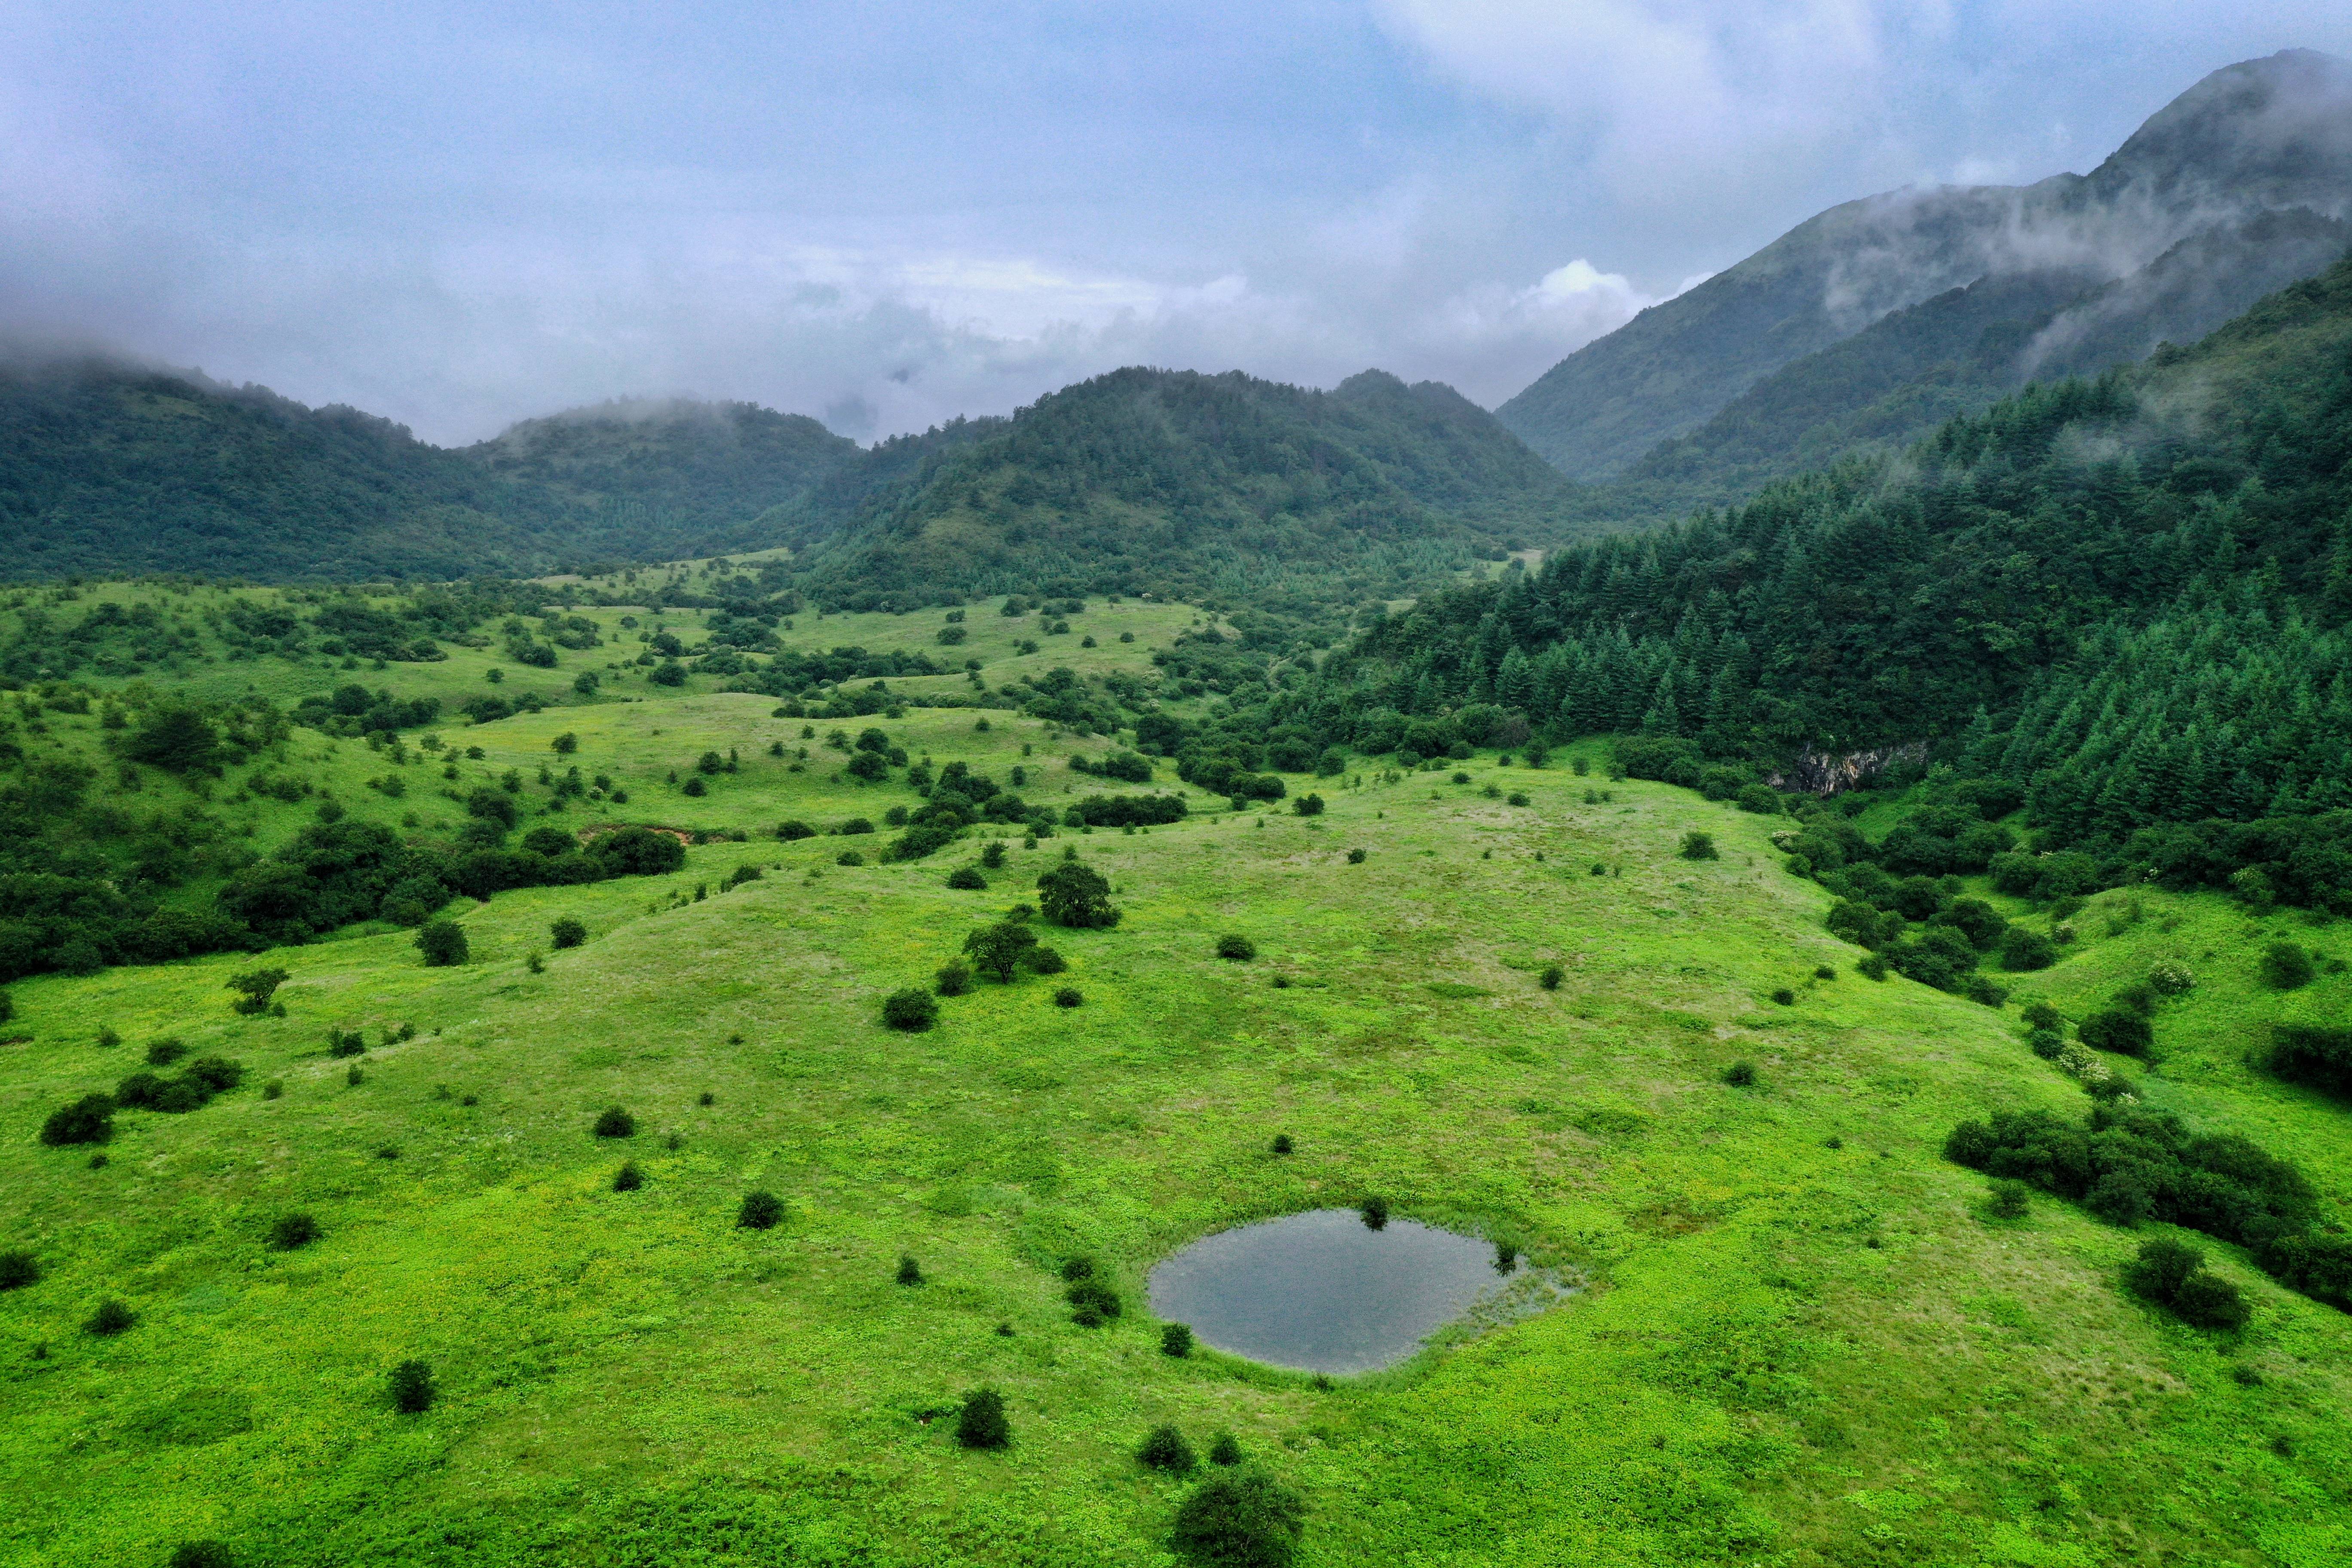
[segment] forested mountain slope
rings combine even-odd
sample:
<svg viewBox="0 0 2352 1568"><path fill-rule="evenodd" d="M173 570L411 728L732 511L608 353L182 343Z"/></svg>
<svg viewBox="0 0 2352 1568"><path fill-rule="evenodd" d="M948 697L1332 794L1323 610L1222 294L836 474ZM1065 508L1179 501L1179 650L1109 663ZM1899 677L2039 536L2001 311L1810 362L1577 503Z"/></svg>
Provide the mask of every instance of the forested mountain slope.
<svg viewBox="0 0 2352 1568"><path fill-rule="evenodd" d="M2028 376L2099 368L2209 331L2269 289L2315 270L2343 249L2339 223L2352 208L2352 66L2313 51L2288 51L2216 71L2163 109L2089 176L2061 174L2031 186L1920 189L1876 195L1822 213L1744 261L1571 355L1496 411L1500 419L1568 474L1591 480L1625 474L1659 443L1696 430L1755 388L1761 401L1734 418L1734 430L1702 433L1700 470L1718 479L1791 450L1825 417L1854 418L1863 402L1813 402L1838 365L1819 366L1776 390L1765 379L1901 311L1987 279L2024 289L1990 344L1979 315L1989 296L1886 335L1867 353L1873 396L1916 380L1950 382L1947 361L1990 357L1986 385L2006 389ZM1662 453L1642 478L1690 477L1692 453ZM1858 421L1864 439L1888 418L1885 410ZM2071 295L2052 296L2059 279L2079 279ZM2264 229L2264 215L2282 215L2285 229ZM1833 428L1808 454L1827 456ZM1777 427L1758 429L1764 410L1777 416ZM1752 432L1752 451L1727 437Z"/></svg>
<svg viewBox="0 0 2352 1568"><path fill-rule="evenodd" d="M536 486L587 526L574 542L592 554L631 558L693 556L775 543L759 520L830 478L860 456L860 447L806 416L786 415L749 403L645 400L609 403L523 422L459 454L491 475Z"/></svg>
<svg viewBox="0 0 2352 1568"><path fill-rule="evenodd" d="M1783 764L1807 747L1832 752L1922 744L1973 777L2007 781L2061 844L2112 845L2150 824L2281 818L2351 806L2352 802L2352 274L2348 262L2277 294L2191 350L2166 352L2135 371L2029 389L1894 458L1858 461L1769 488L1754 503L1643 537L1619 536L1553 556L1538 574L1433 596L1376 627L1352 650L1231 721L1235 733L1423 752L1501 731L1640 732L1702 754Z"/></svg>
<svg viewBox="0 0 2352 1568"><path fill-rule="evenodd" d="M527 574L599 561L676 558L764 542L757 520L831 474L859 449L813 420L742 404L618 403L526 422L474 447L448 451L416 440L404 426L342 406L311 409L258 387L226 387L200 375L91 357L58 360L0 358L0 575L20 578L174 573L272 580L345 581L389 575L441 579Z"/></svg>
<svg viewBox="0 0 2352 1568"><path fill-rule="evenodd" d="M456 456L416 441L404 427L343 407L310 409L258 388L229 388L195 375L89 360L0 362L0 575L21 578L160 573L347 580L389 574L444 577L535 569L557 551L554 506Z"/></svg>
<svg viewBox="0 0 2352 1568"><path fill-rule="evenodd" d="M843 489L835 518L810 510L796 521L804 537L838 525L838 537L815 546L806 586L820 602L866 607L1059 584L1059 591L1234 596L1287 582L1327 596L1375 597L1551 534L1565 484L1493 418L1448 388L1367 371L1327 393L1264 382L1235 373L1215 375L1128 368L1055 393L1005 421L983 421L875 456L903 469L896 482Z"/></svg>

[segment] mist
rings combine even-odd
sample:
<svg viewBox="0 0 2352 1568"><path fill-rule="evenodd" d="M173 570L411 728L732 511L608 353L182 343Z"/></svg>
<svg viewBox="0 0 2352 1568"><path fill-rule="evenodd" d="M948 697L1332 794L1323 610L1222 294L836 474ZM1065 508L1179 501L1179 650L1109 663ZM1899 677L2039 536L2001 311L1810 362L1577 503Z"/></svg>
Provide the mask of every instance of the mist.
<svg viewBox="0 0 2352 1568"><path fill-rule="evenodd" d="M2261 17L2096 4L2055 19L2000 7L1790 5L1282 3L1171 16L1137 6L713 7L658 19L599 9L528 19L449 5L261 13L181 0L110 9L20 7L0 21L0 337L87 345L385 415L442 446L483 439L519 419L617 398L740 399L814 416L861 441L1019 406L1065 384L1129 363L1252 374L1321 386L1372 365L1498 404L1562 357L1840 200L1953 182L2021 184L2095 165L2156 106L2227 60L2299 44L2352 51L2352 23L2319 5L2273 7ZM1862 310L1881 296L1860 270L1841 282Z"/></svg>

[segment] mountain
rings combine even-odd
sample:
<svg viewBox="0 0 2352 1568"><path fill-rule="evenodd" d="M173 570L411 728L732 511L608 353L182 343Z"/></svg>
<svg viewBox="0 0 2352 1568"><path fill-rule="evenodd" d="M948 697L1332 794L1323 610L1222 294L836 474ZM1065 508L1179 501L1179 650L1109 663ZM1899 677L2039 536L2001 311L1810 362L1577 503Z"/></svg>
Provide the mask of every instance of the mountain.
<svg viewBox="0 0 2352 1568"><path fill-rule="evenodd" d="M27 356L0 363L0 574L15 578L175 573L273 579L357 579L392 574L444 577L524 571L549 558L560 546L553 507L459 457L415 440L405 427L346 407L309 408L260 388L223 386L192 372L162 371L100 358L42 359Z"/></svg>
<svg viewBox="0 0 2352 1568"><path fill-rule="evenodd" d="M2298 268L2305 277L2342 253L2352 210L2352 64L2300 49L2226 68L2209 76L2153 117L2090 175L2061 174L2030 186L1903 190L1843 205L1813 217L1753 256L1572 354L1497 410L1497 418L1567 474L1582 480L1753 478L1758 460L1799 450L1817 458L1876 431L1915 429L1901 407L1871 405L1917 384L1908 401L1925 417L1984 400L2039 374L2098 369L2212 330ZM1798 366L1885 323L1889 328L1854 354ZM1703 429L1753 391L1758 397L1722 430ZM1696 448L1659 451L1660 444L1696 433ZM1840 377L1855 368L1866 373L1847 395Z"/></svg>
<svg viewBox="0 0 2352 1568"><path fill-rule="evenodd" d="M638 400L613 402L519 423L492 439L462 450L460 456L494 477L535 488L589 526L579 545L593 553L670 556L702 555L777 542L761 531L757 519L829 478L859 455L857 444L804 416L784 415L751 403Z"/></svg>
<svg viewBox="0 0 2352 1568"><path fill-rule="evenodd" d="M867 453L774 521L812 544L808 589L823 602L859 605L926 602L938 596L1035 590L1229 596L1283 582L1325 595L1378 596L1554 532L1566 487L1558 475L1486 413L1448 387L1367 371L1327 393L1226 374L1128 368L1064 389L1006 420L978 421Z"/></svg>
<svg viewBox="0 0 2352 1568"><path fill-rule="evenodd" d="M813 420L743 404L614 403L521 423L489 441L455 451L417 441L405 426L344 406L310 408L257 386L226 386L194 372L147 367L101 356L44 357L25 353L0 360L0 574L16 578L176 573L283 581L527 574L604 558L667 559L769 543L757 521L843 468L860 449Z"/></svg>
<svg viewBox="0 0 2352 1568"><path fill-rule="evenodd" d="M2143 828L2352 810L2352 259L2276 293L2200 342L2095 378L2035 385L1905 450L1770 484L1748 506L1557 553L1531 578L1433 595L1339 661L1354 686L1328 710L1357 712L1320 741L1467 703L1493 702L1564 734L1637 731L1700 754L1784 763L1809 750L1845 754L1913 746L2025 802L2053 847L2113 847ZM2324 868L2352 910L2352 842Z"/></svg>

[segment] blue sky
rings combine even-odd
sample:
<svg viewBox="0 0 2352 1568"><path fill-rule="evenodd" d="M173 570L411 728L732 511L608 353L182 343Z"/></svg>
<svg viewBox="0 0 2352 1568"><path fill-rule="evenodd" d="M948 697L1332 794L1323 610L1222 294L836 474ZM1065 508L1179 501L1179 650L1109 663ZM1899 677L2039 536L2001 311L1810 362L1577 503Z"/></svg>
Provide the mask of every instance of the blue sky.
<svg viewBox="0 0 2352 1568"><path fill-rule="evenodd" d="M1578 345L1836 201L1914 183L2015 183L2091 166L2172 96L2217 66L2293 46L2352 55L2352 7L2321 4L1967 3L1963 0L1256 0L1250 4L609 5L16 2L0 9L0 336L95 341L314 402L350 401L445 442L482 437L512 419L614 395L693 394L809 412L863 439L961 414L1003 413L1065 383L1127 363L1227 369L1325 385L1368 365L1448 381L1491 406Z"/></svg>

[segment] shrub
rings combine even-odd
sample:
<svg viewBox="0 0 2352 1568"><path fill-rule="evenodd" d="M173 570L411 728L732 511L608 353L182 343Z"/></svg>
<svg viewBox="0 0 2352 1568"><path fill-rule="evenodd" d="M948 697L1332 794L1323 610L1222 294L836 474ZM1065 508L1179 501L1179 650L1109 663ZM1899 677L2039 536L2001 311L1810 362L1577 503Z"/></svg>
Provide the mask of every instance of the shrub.
<svg viewBox="0 0 2352 1568"><path fill-rule="evenodd" d="M387 1390L394 1407L402 1414L419 1414L428 1409L434 1402L436 1394L430 1365L421 1360L412 1358L400 1363L387 1374Z"/></svg>
<svg viewBox="0 0 2352 1568"><path fill-rule="evenodd" d="M628 1192L639 1189L644 1184L644 1177L640 1169L631 1161L625 1161L615 1172L612 1184L612 1190L618 1192Z"/></svg>
<svg viewBox="0 0 2352 1568"><path fill-rule="evenodd" d="M2151 966L2146 983L2158 995L2179 996L2194 989L2196 983L2193 972L2182 962L2168 959L2159 961Z"/></svg>
<svg viewBox="0 0 2352 1568"><path fill-rule="evenodd" d="M896 1283L903 1287L918 1286L924 1282L924 1277L918 1260L910 1255L902 1253L898 1260L895 1276Z"/></svg>
<svg viewBox="0 0 2352 1568"><path fill-rule="evenodd" d="M2263 984L2274 989L2284 990L2295 989L2310 983L2315 975L2309 953L2297 944L2275 941L2264 949L2260 963L2260 973Z"/></svg>
<svg viewBox="0 0 2352 1568"><path fill-rule="evenodd" d="M574 917L566 916L556 919L551 925L551 943L556 950L578 947L583 943L587 933L584 924Z"/></svg>
<svg viewBox="0 0 2352 1568"><path fill-rule="evenodd" d="M2052 1005L2045 1001L2038 1001L2029 1005L2024 1010L2021 1017L2030 1030L2042 1031L2063 1032L2063 1018Z"/></svg>
<svg viewBox="0 0 2352 1568"><path fill-rule="evenodd" d="M1866 978L1877 982L1883 982L1888 977L1889 966L1884 955L1874 952L1868 954L1855 964L1856 970Z"/></svg>
<svg viewBox="0 0 2352 1568"><path fill-rule="evenodd" d="M426 966L452 966L465 964L469 957L469 944L465 928L448 919L436 919L427 921L418 931L414 943L422 952Z"/></svg>
<svg viewBox="0 0 2352 1568"><path fill-rule="evenodd" d="M2280 1023L2272 1026L2272 1045L2263 1063L2272 1073L2293 1081L2305 1083L2339 1096L2352 1096L2352 1027Z"/></svg>
<svg viewBox="0 0 2352 1568"><path fill-rule="evenodd" d="M1082 1005L1084 999L1081 992L1076 987L1064 986L1055 991L1054 1000L1056 1005L1063 1008L1074 1008Z"/></svg>
<svg viewBox="0 0 2352 1568"><path fill-rule="evenodd" d="M2050 940L2021 926L2012 925L2001 938L1998 951L2000 963L2003 969L2012 972L2030 972L2049 968L2057 959L2055 948Z"/></svg>
<svg viewBox="0 0 2352 1568"><path fill-rule="evenodd" d="M861 851L852 849L840 852L835 858L836 865L848 868L862 867L865 863L865 858Z"/></svg>
<svg viewBox="0 0 2352 1568"><path fill-rule="evenodd" d="M1558 990L1565 979L1565 969L1558 963L1545 965L1539 974L1538 983L1544 990Z"/></svg>
<svg viewBox="0 0 2352 1568"><path fill-rule="evenodd" d="M1241 962L1252 960L1256 956L1256 949L1253 941L1244 935L1228 932L1218 939L1215 949L1217 956L1229 961Z"/></svg>
<svg viewBox="0 0 2352 1568"><path fill-rule="evenodd" d="M1719 858L1719 854L1710 834L1702 831L1693 830L1684 834L1678 852L1681 858L1692 860L1710 860Z"/></svg>
<svg viewBox="0 0 2352 1568"><path fill-rule="evenodd" d="M121 1334L134 1326L137 1321L136 1315L121 1301L110 1298L101 1301L92 1314L83 1324L84 1331L96 1337L110 1337Z"/></svg>
<svg viewBox="0 0 2352 1568"><path fill-rule="evenodd" d="M37 1262L32 1252L22 1250L0 1251L0 1292L22 1289L37 1282L41 1275Z"/></svg>
<svg viewBox="0 0 2352 1568"><path fill-rule="evenodd" d="M882 1011L883 1020L889 1027L909 1032L920 1032L929 1029L937 1021L939 1011L937 1001L929 992L918 987L907 987L893 993L885 999Z"/></svg>
<svg viewBox="0 0 2352 1568"><path fill-rule="evenodd" d="M784 1206L781 1199L763 1190L755 1190L746 1194L740 1207L736 1222L737 1227L764 1230L775 1226L784 1217Z"/></svg>
<svg viewBox="0 0 2352 1568"><path fill-rule="evenodd" d="M965 994L971 987L971 973L970 967L960 961L951 961L936 971L934 989L939 996L952 997Z"/></svg>
<svg viewBox="0 0 2352 1568"><path fill-rule="evenodd" d="M636 1131L635 1118L622 1107L614 1106L604 1110L596 1119L593 1127L593 1136L608 1139L633 1137Z"/></svg>
<svg viewBox="0 0 2352 1568"><path fill-rule="evenodd" d="M1813 972L1814 977L1821 980L1833 980L1838 976L1835 969L1828 965L1818 965Z"/></svg>
<svg viewBox="0 0 2352 1568"><path fill-rule="evenodd" d="M791 842L816 836L816 829L804 822L794 819L788 819L779 824L774 834L782 841Z"/></svg>
<svg viewBox="0 0 2352 1568"><path fill-rule="evenodd" d="M1066 962L1057 950L1046 945L1039 944L1024 950L1024 963L1032 972L1041 975L1050 975L1064 973L1067 967Z"/></svg>
<svg viewBox="0 0 2352 1568"><path fill-rule="evenodd" d="M92 1093L51 1113L44 1122L38 1138L43 1144L55 1147L107 1142L111 1136L111 1115L115 1108L112 1098L103 1093Z"/></svg>
<svg viewBox="0 0 2352 1568"><path fill-rule="evenodd" d="M278 1250L297 1250L315 1240L321 1232L314 1217L306 1213L295 1212L279 1216L274 1223L271 1235L272 1245Z"/></svg>
<svg viewBox="0 0 2352 1568"><path fill-rule="evenodd" d="M977 868L967 866L954 871L946 879L946 885L950 889L960 890L983 890L989 886L986 879Z"/></svg>
<svg viewBox="0 0 2352 1568"><path fill-rule="evenodd" d="M1286 1133L1278 1133L1274 1139L1271 1145L1273 1152L1278 1155L1287 1155L1293 1152L1295 1145L1291 1137Z"/></svg>
<svg viewBox="0 0 2352 1568"><path fill-rule="evenodd" d="M1138 1449L1138 1459L1148 1468L1178 1474L1190 1474L1197 1466L1197 1460L1192 1449L1179 1429L1171 1425L1160 1425L1149 1434Z"/></svg>
<svg viewBox="0 0 2352 1568"><path fill-rule="evenodd" d="M614 875L653 875L671 873L682 868L685 863L685 847L675 835L639 826L628 826L598 837L588 846L588 854L602 864L607 872Z"/></svg>
<svg viewBox="0 0 2352 1568"><path fill-rule="evenodd" d="M2243 1329L2251 1317L2251 1308L2235 1285L2208 1270L2192 1274L2178 1287L2168 1304L2174 1312L2192 1326L2234 1331Z"/></svg>
<svg viewBox="0 0 2352 1568"><path fill-rule="evenodd" d="M1097 872L1077 861L1066 861L1038 878L1041 912L1047 921L1063 926L1081 929L1106 928L1118 924L1121 913L1109 903L1109 883Z"/></svg>
<svg viewBox="0 0 2352 1568"><path fill-rule="evenodd" d="M2152 1028L2146 1016L2126 1008L2106 1008L2085 1016L2077 1027L2078 1037L2086 1047L2135 1057L2146 1057L2152 1047Z"/></svg>
<svg viewBox="0 0 2352 1568"><path fill-rule="evenodd" d="M1073 1321L1083 1326L1098 1326L1102 1321L1121 1316L1123 1304L1116 1290L1100 1280L1089 1277L1077 1280L1066 1293L1066 1300L1074 1307Z"/></svg>
<svg viewBox="0 0 2352 1568"><path fill-rule="evenodd" d="M1164 1354L1180 1359L1189 1357L1194 1346L1194 1335L1187 1324L1171 1323L1163 1327L1161 1337L1161 1347Z"/></svg>
<svg viewBox="0 0 2352 1568"><path fill-rule="evenodd" d="M1366 858L1366 851L1361 848L1353 848L1349 851L1347 857L1348 864L1363 864Z"/></svg>
<svg viewBox="0 0 2352 1568"><path fill-rule="evenodd" d="M1983 974L1971 974L1967 982L1965 993L1970 1001L1996 1009L2004 1006L2010 994L2007 989Z"/></svg>
<svg viewBox="0 0 2352 1568"><path fill-rule="evenodd" d="M1748 813L1761 815L1780 815L1784 804L1780 792L1759 782L1752 782L1741 786L1735 797L1738 809Z"/></svg>
<svg viewBox="0 0 2352 1568"><path fill-rule="evenodd" d="M1529 796L1523 792L1513 792L1507 798L1507 804L1516 807L1525 807L1531 804Z"/></svg>
<svg viewBox="0 0 2352 1568"><path fill-rule="evenodd" d="M1771 993L1771 999L1775 1004L1782 1005L1794 1005L1796 999L1793 990L1787 988L1778 988Z"/></svg>
<svg viewBox="0 0 2352 1568"><path fill-rule="evenodd" d="M2000 1178L1991 1182L1987 1206L1987 1213L1993 1217L2007 1220L2023 1218L2029 1214L2031 1204L2031 1188L2026 1183L2013 1179Z"/></svg>
<svg viewBox="0 0 2352 1568"><path fill-rule="evenodd" d="M1384 1228L1390 1215L1389 1206L1384 1197L1374 1195L1362 1200L1360 1208L1362 1222L1368 1229L1378 1231Z"/></svg>
<svg viewBox="0 0 2352 1568"><path fill-rule="evenodd" d="M225 1543L213 1540L200 1540L183 1542L175 1548L169 1561L169 1568L235 1568L234 1555Z"/></svg>
<svg viewBox="0 0 2352 1568"><path fill-rule="evenodd" d="M1000 839L992 839L982 847L981 863L983 868L991 869L1001 868L1004 863L1006 856L1005 843Z"/></svg>
<svg viewBox="0 0 2352 1568"><path fill-rule="evenodd" d="M150 1066L163 1067L170 1066L186 1054L187 1048L184 1043L175 1038L164 1038L150 1043L144 1057Z"/></svg>
<svg viewBox="0 0 2352 1568"><path fill-rule="evenodd" d="M1325 803L1319 794L1310 794L1294 798L1293 805L1294 815L1303 817L1321 815L1325 809Z"/></svg>
<svg viewBox="0 0 2352 1568"><path fill-rule="evenodd" d="M1218 1568L1289 1568L1304 1532L1306 1505L1298 1494L1271 1477L1252 1468L1240 1468L1205 1479L1178 1508L1171 1536L1179 1552L1198 1563Z"/></svg>
<svg viewBox="0 0 2352 1568"><path fill-rule="evenodd" d="M1000 1392L984 1386L969 1394L961 1405L956 1430L957 1442L965 1448L1000 1449L1010 1446L1012 1435Z"/></svg>
<svg viewBox="0 0 2352 1568"><path fill-rule="evenodd" d="M1238 1465L1244 1457L1236 1437L1230 1431L1220 1433L1211 1447L1208 1457L1212 1463L1224 1467Z"/></svg>
<svg viewBox="0 0 2352 1568"><path fill-rule="evenodd" d="M2026 1037L2029 1047L2038 1058L2055 1061L2065 1048L2063 1036L2057 1029L2030 1029Z"/></svg>
<svg viewBox="0 0 2352 1568"><path fill-rule="evenodd" d="M1758 1072L1752 1062L1743 1059L1735 1062L1727 1068L1721 1075L1722 1081L1729 1086L1744 1088L1753 1086L1758 1080Z"/></svg>

